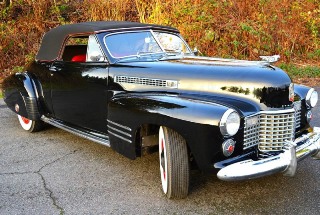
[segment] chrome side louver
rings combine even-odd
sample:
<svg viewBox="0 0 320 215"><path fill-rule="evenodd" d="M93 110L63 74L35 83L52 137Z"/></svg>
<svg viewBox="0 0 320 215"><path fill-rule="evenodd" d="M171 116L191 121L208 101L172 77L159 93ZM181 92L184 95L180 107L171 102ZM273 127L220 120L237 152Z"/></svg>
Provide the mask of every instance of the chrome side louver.
<svg viewBox="0 0 320 215"><path fill-rule="evenodd" d="M301 101L296 101L298 102L294 102L295 116L295 121L296 123L295 128L297 128L295 129L300 128L301 124Z"/></svg>
<svg viewBox="0 0 320 215"><path fill-rule="evenodd" d="M167 80L157 79L138 77L120 76L115 76L115 79L114 79L116 83L122 83L135 84L149 86L159 87L176 88L178 87L178 82L175 80Z"/></svg>

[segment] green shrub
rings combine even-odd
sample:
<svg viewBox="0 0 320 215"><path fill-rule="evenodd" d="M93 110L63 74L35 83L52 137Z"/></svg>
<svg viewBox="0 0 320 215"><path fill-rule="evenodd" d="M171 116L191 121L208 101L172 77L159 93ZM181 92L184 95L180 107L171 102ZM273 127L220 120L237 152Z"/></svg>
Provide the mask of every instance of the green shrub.
<svg viewBox="0 0 320 215"><path fill-rule="evenodd" d="M283 63L279 65L280 68L287 72L289 76L293 79L298 78L313 78L320 77L320 67L316 66L312 66L296 67L298 66L291 64L287 64Z"/></svg>

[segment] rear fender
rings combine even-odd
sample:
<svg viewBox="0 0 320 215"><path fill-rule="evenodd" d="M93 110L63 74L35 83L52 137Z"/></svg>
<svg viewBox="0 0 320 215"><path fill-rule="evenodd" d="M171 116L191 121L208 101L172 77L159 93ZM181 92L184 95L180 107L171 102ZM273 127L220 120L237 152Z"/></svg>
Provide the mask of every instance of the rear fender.
<svg viewBox="0 0 320 215"><path fill-rule="evenodd" d="M40 120L41 115L40 112L38 100L39 100L39 94L35 82L27 72L17 73L6 78L3 83L4 100L9 108L16 113L22 116L32 120Z"/></svg>

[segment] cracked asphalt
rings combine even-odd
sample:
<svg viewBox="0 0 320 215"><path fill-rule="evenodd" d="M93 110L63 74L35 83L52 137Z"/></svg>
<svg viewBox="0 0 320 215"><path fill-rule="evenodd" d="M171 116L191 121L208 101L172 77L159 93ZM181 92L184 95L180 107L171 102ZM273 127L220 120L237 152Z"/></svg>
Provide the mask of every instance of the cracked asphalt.
<svg viewBox="0 0 320 215"><path fill-rule="evenodd" d="M152 154L133 161L118 154L111 149L68 133L57 128L49 127L43 131L31 134L21 129L16 115L7 108L2 100L0 100L0 129L1 133L0 142L0 214L161 214L319 214L320 208L320 162L309 158L299 163L295 177L286 177L279 174L255 180L240 182L226 182L220 181L213 175L206 175L196 171L192 172L190 193L188 198L180 200L169 200L162 194L158 168L158 153ZM320 126L320 106L318 105L314 111L314 119L312 124ZM320 88L316 89L320 92Z"/></svg>

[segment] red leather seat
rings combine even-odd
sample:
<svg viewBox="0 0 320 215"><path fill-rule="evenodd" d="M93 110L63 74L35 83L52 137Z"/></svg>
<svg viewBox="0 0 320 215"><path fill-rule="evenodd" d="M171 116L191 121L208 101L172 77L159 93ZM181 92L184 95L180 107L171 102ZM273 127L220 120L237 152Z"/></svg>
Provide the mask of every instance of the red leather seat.
<svg viewBox="0 0 320 215"><path fill-rule="evenodd" d="M86 55L84 54L80 55L76 55L73 57L72 57L71 61L74 62L86 62Z"/></svg>

